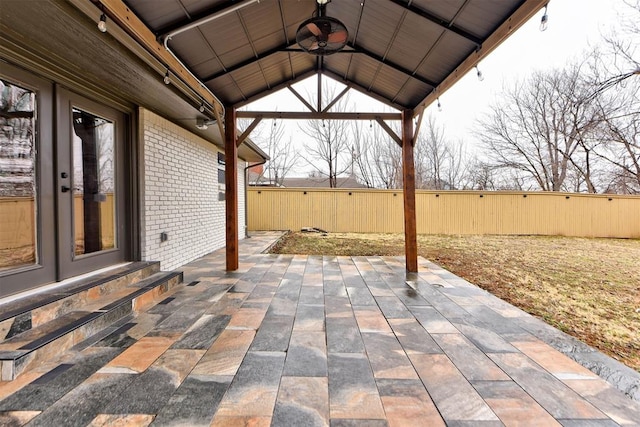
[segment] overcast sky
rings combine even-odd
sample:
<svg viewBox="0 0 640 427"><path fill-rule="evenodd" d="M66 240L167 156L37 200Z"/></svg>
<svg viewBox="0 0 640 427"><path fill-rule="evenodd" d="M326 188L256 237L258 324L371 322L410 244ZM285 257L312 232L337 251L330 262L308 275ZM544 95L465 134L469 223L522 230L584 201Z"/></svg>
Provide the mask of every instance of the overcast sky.
<svg viewBox="0 0 640 427"><path fill-rule="evenodd" d="M526 78L532 71L559 68L574 59L581 57L584 51L602 42L603 34L607 34L616 26L622 13L629 11L622 0L551 0L548 7L549 25L546 31L540 33L539 26L542 10L502 44L478 65L485 79L479 82L474 70L466 75L456 85L440 96L441 112L433 103L425 112L435 114L437 122L443 125L448 138L465 140L472 152L475 145L475 138L472 131L477 118L487 111L489 106L500 94L503 87L511 85L516 80ZM298 111L304 110L300 102L285 89L282 94L277 93L246 107L255 110L272 109ZM295 141L305 137L294 121L286 121L285 125ZM352 99L357 99L362 111L372 111L371 105L377 101L361 101L361 95L351 94ZM305 173L302 169L297 171L296 176Z"/></svg>

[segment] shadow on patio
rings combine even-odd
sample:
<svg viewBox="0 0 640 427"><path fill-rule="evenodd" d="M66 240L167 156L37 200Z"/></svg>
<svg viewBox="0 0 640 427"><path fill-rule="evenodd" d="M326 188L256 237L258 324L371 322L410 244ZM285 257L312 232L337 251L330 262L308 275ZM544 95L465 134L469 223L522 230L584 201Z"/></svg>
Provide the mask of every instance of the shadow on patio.
<svg viewBox="0 0 640 427"><path fill-rule="evenodd" d="M277 233L259 233L240 242L241 264L237 272L225 273L224 250L217 251L183 267L185 284L145 313L129 318L78 345L57 360L46 363L11 382L0 383L0 425L149 425L353 426L446 425L548 425L581 426L639 425L640 406L602 379L537 338L556 330L422 258L419 273L407 280L402 257L337 257L266 255L261 253L281 235Z"/></svg>

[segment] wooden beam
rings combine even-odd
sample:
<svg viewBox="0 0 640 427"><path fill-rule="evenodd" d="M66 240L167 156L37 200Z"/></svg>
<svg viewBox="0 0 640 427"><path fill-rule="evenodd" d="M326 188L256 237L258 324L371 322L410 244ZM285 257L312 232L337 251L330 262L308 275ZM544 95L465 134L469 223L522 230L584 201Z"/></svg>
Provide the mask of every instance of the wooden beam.
<svg viewBox="0 0 640 427"><path fill-rule="evenodd" d="M485 57L490 53L548 3L550 0L526 0L519 8L482 43L481 48L472 53L430 93L418 104L414 111L415 115L419 114L429 105L450 88Z"/></svg>
<svg viewBox="0 0 640 427"><path fill-rule="evenodd" d="M375 119L376 121L387 133L396 143L402 147L403 143L402 138L397 135L394 130L389 127L380 117L376 117Z"/></svg>
<svg viewBox="0 0 640 427"><path fill-rule="evenodd" d="M327 112L351 89L351 85L347 85L322 111L323 112Z"/></svg>
<svg viewBox="0 0 640 427"><path fill-rule="evenodd" d="M178 77L206 102L213 106L216 119L221 119L220 115L224 108L218 99L185 67L169 52L165 49L164 45L157 40L155 35L133 12L122 0L99 0L109 18L115 22L150 53L167 66L171 73Z"/></svg>
<svg viewBox="0 0 640 427"><path fill-rule="evenodd" d="M288 85L287 88L305 105L309 111L316 112L318 111L305 99L305 98L290 85Z"/></svg>
<svg viewBox="0 0 640 427"><path fill-rule="evenodd" d="M406 265L407 272L413 273L418 272L417 255L417 237L416 214L415 187L414 144L413 135L413 110L405 110L402 114L402 157L404 212L405 249Z"/></svg>
<svg viewBox="0 0 640 427"><path fill-rule="evenodd" d="M424 114L424 111L422 111L418 116L418 120L414 130L414 134L413 137L414 141L414 145L418 138L418 136L421 126Z"/></svg>
<svg viewBox="0 0 640 427"><path fill-rule="evenodd" d="M238 138L236 145L239 147L246 139L254 129L255 129L262 119L262 116L257 116L253 121L247 128Z"/></svg>
<svg viewBox="0 0 640 427"><path fill-rule="evenodd" d="M237 168L238 164L236 138L237 140L236 123L236 113L234 107L227 107L225 113L225 193L226 227L226 267L227 271L234 271L238 269L239 263L238 240L238 187Z"/></svg>
<svg viewBox="0 0 640 427"><path fill-rule="evenodd" d="M321 68L319 64L322 59L322 58L318 57L317 60L318 67L317 70L318 70L317 77L317 106L316 111L322 111L322 77Z"/></svg>
<svg viewBox="0 0 640 427"><path fill-rule="evenodd" d="M314 119L337 120L375 120L379 118L383 120L402 120L402 113L380 113L374 112L370 113L328 112L285 112L263 111L236 111L237 118L255 118L260 116L264 119L284 119L303 120Z"/></svg>

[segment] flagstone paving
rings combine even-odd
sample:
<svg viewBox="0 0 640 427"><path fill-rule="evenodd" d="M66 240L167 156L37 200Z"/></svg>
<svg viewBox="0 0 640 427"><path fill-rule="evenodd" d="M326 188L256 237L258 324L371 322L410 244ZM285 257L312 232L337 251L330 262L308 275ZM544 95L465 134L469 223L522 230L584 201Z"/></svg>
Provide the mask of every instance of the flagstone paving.
<svg viewBox="0 0 640 427"><path fill-rule="evenodd" d="M275 233L261 233L241 242L241 269L226 274L223 249L184 266L185 284L148 311L126 319L11 382L0 383L0 425L67 426L147 426L183 425L244 426L591 426L640 425L640 406L610 384L538 338L535 332L549 327L525 313L421 258L420 273L407 277L402 257L341 257L261 254L279 235Z"/></svg>

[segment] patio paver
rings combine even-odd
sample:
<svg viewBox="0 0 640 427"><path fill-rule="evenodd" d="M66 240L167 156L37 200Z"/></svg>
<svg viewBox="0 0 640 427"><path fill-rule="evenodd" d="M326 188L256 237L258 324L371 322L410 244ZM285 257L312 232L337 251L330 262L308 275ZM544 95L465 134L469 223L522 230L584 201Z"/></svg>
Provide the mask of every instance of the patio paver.
<svg viewBox="0 0 640 427"><path fill-rule="evenodd" d="M640 405L596 375L536 337L530 330L536 319L425 260L420 260L420 273L406 278L402 257L334 257L261 254L278 237L278 233L261 233L241 242L241 266L237 272L225 273L224 251L217 251L184 266L185 284L147 312L123 320L110 335L79 344L57 360L50 360L13 382L0 383L0 425L101 425L328 426L459 426L546 425L579 426L640 425Z"/></svg>

